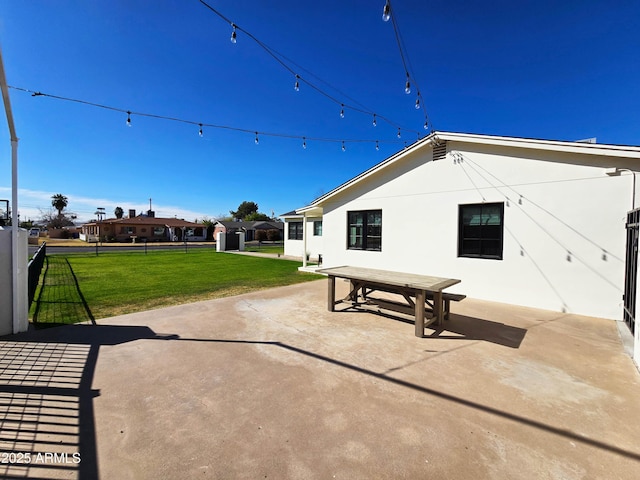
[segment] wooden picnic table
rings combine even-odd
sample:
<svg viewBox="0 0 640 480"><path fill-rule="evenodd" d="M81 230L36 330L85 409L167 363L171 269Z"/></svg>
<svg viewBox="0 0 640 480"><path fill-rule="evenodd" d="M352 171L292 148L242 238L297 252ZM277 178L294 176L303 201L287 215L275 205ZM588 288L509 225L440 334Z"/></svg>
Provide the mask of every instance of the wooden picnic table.
<svg viewBox="0 0 640 480"><path fill-rule="evenodd" d="M334 312L336 304L345 301L357 303L359 295L367 303L368 294L374 291L382 291L401 295L407 303L402 309L396 303L377 299L376 303L382 308L388 308L407 313L412 313L415 317L415 336L424 337L425 319L425 308L427 304L427 294L433 297L432 311L433 315L429 323L436 322L440 326L444 318L445 310L443 302L443 290L462 281L458 279L454 279L351 266L341 266L330 268L321 269L316 272L328 275L328 310ZM351 284L351 290L348 296L343 300L335 301L335 278L344 278L349 280Z"/></svg>

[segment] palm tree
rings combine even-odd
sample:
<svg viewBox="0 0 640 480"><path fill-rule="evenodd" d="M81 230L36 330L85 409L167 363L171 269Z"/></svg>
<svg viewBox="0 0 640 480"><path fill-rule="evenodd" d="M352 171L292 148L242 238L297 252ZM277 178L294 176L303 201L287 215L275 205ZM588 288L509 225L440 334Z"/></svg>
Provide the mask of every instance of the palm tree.
<svg viewBox="0 0 640 480"><path fill-rule="evenodd" d="M120 206L117 206L114 211L114 213L117 219L121 219L123 217L124 211Z"/></svg>
<svg viewBox="0 0 640 480"><path fill-rule="evenodd" d="M52 196L52 205L58 212L58 216L62 216L62 211L67 207L68 203L68 198L65 196L61 194L57 194Z"/></svg>

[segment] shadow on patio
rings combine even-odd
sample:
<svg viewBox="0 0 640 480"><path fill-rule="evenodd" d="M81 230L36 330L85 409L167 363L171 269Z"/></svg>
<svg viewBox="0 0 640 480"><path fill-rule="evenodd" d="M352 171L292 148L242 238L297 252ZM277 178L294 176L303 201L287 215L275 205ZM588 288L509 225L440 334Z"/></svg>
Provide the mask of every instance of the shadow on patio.
<svg viewBox="0 0 640 480"><path fill-rule="evenodd" d="M57 256L46 256L41 285L31 309L33 313L32 320L36 327L52 326L85 322L95 323L94 317L81 291L76 277L71 266L65 257Z"/></svg>
<svg viewBox="0 0 640 480"><path fill-rule="evenodd" d="M101 392L91 388L100 346L120 344L141 339L161 338L147 327L75 325L26 333L0 339L0 405L5 413L0 424L0 450L5 454L0 465L0 477L4 479L30 478L47 480L60 478L99 479L98 470L93 401Z"/></svg>

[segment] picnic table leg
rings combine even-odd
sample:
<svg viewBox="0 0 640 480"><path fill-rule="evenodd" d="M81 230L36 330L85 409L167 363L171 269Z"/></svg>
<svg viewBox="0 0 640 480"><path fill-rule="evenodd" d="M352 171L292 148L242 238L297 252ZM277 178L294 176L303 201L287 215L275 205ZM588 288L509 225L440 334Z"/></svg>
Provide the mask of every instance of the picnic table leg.
<svg viewBox="0 0 640 480"><path fill-rule="evenodd" d="M433 292L434 315L437 319L437 324L438 326L442 325L444 317L443 298L442 291Z"/></svg>
<svg viewBox="0 0 640 480"><path fill-rule="evenodd" d="M335 311L335 276L328 275L328 309L331 313Z"/></svg>
<svg viewBox="0 0 640 480"><path fill-rule="evenodd" d="M425 290L416 290L415 313L415 336L422 338L424 335L425 299Z"/></svg>

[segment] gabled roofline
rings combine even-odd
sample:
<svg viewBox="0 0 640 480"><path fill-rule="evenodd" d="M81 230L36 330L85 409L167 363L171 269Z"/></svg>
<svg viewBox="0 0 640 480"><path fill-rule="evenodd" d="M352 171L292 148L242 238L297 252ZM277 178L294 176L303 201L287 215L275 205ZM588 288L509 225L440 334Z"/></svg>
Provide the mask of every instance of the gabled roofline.
<svg viewBox="0 0 640 480"><path fill-rule="evenodd" d="M425 144L431 144L436 136L436 132L433 132L426 137L415 142L409 146L396 153L362 173L344 183L327 193L319 197L307 206L295 210L296 213L301 214L314 210L320 207L320 203L344 190L370 176L376 172L396 162L408 154L416 150Z"/></svg>
<svg viewBox="0 0 640 480"><path fill-rule="evenodd" d="M424 146L442 141L452 141L517 148L522 148L580 154L606 156L620 158L640 159L640 146L628 146L569 141L562 141L488 135L446 132L434 132L391 156L362 173L345 182L329 192L319 197L306 206L295 210L298 215L315 210L322 209L322 203L345 190L369 177L379 171L389 167L403 158L407 155Z"/></svg>
<svg viewBox="0 0 640 480"><path fill-rule="evenodd" d="M550 150L569 153L611 156L615 157L640 158L640 146L630 146L606 144L601 144L576 141L563 141L501 136L445 132L436 132L437 139L448 141L457 141L469 143L481 143L486 145L490 145L521 148L529 148L541 150Z"/></svg>

